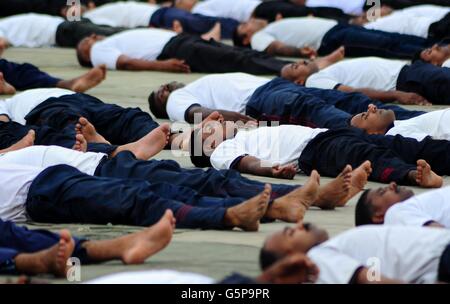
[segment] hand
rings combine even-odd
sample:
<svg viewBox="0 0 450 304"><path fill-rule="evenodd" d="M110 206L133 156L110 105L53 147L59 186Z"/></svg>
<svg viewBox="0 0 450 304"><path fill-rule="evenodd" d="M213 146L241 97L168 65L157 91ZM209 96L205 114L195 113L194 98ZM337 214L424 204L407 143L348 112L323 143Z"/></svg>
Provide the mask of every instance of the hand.
<svg viewBox="0 0 450 304"><path fill-rule="evenodd" d="M417 105L428 106L432 105L430 102L423 97L415 93L402 92L398 91L396 94L396 98L400 104L407 105Z"/></svg>
<svg viewBox="0 0 450 304"><path fill-rule="evenodd" d="M315 59L317 56L318 55L316 50L310 47L305 47L300 49L300 54L302 57L306 57L311 59Z"/></svg>
<svg viewBox="0 0 450 304"><path fill-rule="evenodd" d="M168 59L170 60L159 61L160 64L160 68L162 71L173 72L190 73L191 71L189 65L185 64L185 60L173 59Z"/></svg>
<svg viewBox="0 0 450 304"><path fill-rule="evenodd" d="M273 177L287 179L293 179L297 173L297 169L295 165L289 164L291 165L287 165L283 166L277 165L272 167L272 173Z"/></svg>
<svg viewBox="0 0 450 304"><path fill-rule="evenodd" d="M307 256L301 253L291 255L279 261L267 269L257 280L263 283L286 284L314 283L317 279L319 274L319 269Z"/></svg>
<svg viewBox="0 0 450 304"><path fill-rule="evenodd" d="M9 47L9 44L7 40L3 38L0 38L0 56L2 55L5 49Z"/></svg>

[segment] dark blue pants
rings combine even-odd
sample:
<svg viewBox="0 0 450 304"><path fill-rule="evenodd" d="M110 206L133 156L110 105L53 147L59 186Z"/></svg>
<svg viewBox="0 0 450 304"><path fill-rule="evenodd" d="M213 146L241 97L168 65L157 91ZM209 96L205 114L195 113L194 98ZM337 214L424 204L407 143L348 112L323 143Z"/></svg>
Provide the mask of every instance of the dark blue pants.
<svg viewBox="0 0 450 304"><path fill-rule="evenodd" d="M401 71L397 83L397 89L403 91L416 93L424 97L433 104L450 105L450 68L443 68L418 60L411 65L405 66Z"/></svg>
<svg viewBox="0 0 450 304"><path fill-rule="evenodd" d="M329 54L341 46L345 46L346 50L346 55L350 57L362 57L373 56L389 58L407 59L411 59L417 52L426 48L435 42L420 37L395 33L391 33L374 30L369 30L362 27L353 25L339 24L333 28L326 34L318 51L319 55L325 55Z"/></svg>
<svg viewBox="0 0 450 304"><path fill-rule="evenodd" d="M350 164L355 168L367 160L372 161L373 172L369 179L384 183L393 181L401 184L409 184L406 178L409 171L416 169L416 161L420 159L426 160L438 175L448 175L450 171L450 142L441 140L434 140L429 137L420 142L416 140L399 136L368 135L362 130L354 128L345 128L336 130L331 130L320 134L307 145L299 159L299 166L307 175L314 169L318 170L322 175L337 176L346 165Z"/></svg>
<svg viewBox="0 0 450 304"><path fill-rule="evenodd" d="M22 64L18 64L13 62L8 61L5 59L0 59L0 72L2 72L6 81L16 88L18 90L24 90L36 88L51 88L56 87L57 83L62 80L61 79L53 77L42 71L33 65L26 63Z"/></svg>
<svg viewBox="0 0 450 304"><path fill-rule="evenodd" d="M0 219L0 273L2 273L2 269L1 265L13 265L12 261L18 254L25 253L33 253L50 248L59 242L59 235L45 230L29 230L24 227L20 227L11 222L5 222ZM86 250L82 247L82 244L85 240L74 238L75 242L75 249L72 256L79 258L83 264L85 264L90 262L87 256Z"/></svg>
<svg viewBox="0 0 450 304"><path fill-rule="evenodd" d="M151 183L158 182L189 188L195 190L199 195L215 197L234 197L248 199L262 192L265 184L260 182L251 180L241 176L239 172L232 170L223 170L219 171L211 168L206 171L199 169L187 169L181 168L179 164L171 160L157 160L143 161L137 160L131 152L121 152L117 156L102 163L96 171L96 175L102 177L110 177L127 179L131 178L145 180ZM297 186L282 185L272 184L272 199L285 195L294 190Z"/></svg>
<svg viewBox="0 0 450 304"><path fill-rule="evenodd" d="M196 34L200 35L206 33L212 29L216 23L221 23L221 33L223 39L231 39L239 24L239 22L233 19L227 18L213 17L197 14L193 14L184 10L170 7L159 8L156 12L153 13L150 22L150 26L161 28L165 28L172 29L174 21L179 21L183 27L184 32L192 34Z"/></svg>
<svg viewBox="0 0 450 304"><path fill-rule="evenodd" d="M36 125L38 126L47 125L56 129L60 130L70 125L74 125L78 120L82 116L86 118L96 127L97 131L111 143L119 145L130 143L140 139L154 129L159 126L148 113L144 112L138 108L123 108L117 105L104 103L100 100L92 96L84 94L73 94L64 96L57 98L50 98L39 105L30 113L26 117L27 125Z"/></svg>
<svg viewBox="0 0 450 304"><path fill-rule="evenodd" d="M106 178L86 175L71 166L59 165L44 170L33 182L30 188L26 205L28 214L32 220L40 222L61 223L75 222L80 223L105 224L109 223L121 225L148 226L155 224L163 215L167 209L172 210L177 220L177 228L224 229L223 220L227 208L241 203L244 199L234 198L221 198L201 197L193 190L163 183L153 184L143 180L133 179Z"/></svg>
<svg viewBox="0 0 450 304"><path fill-rule="evenodd" d="M277 78L259 88L254 93L247 104L246 110L246 114L259 120L264 121L278 121L282 124L292 124L303 125L315 128L328 128L332 129L348 126L351 117L356 114L367 111L368 105L372 103L380 108L393 110L396 114L397 119L407 119L424 114L426 112L408 110L394 105L389 105L373 100L362 94L356 93L346 93L335 90L325 90L313 88L307 88L288 81L281 78Z"/></svg>

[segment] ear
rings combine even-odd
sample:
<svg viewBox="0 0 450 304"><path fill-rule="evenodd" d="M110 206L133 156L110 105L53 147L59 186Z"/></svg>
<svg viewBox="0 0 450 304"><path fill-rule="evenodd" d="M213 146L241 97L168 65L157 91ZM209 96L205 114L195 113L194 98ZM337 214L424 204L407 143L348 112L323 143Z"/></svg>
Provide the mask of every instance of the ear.
<svg viewBox="0 0 450 304"><path fill-rule="evenodd" d="M182 25L180 21L178 20L174 20L172 26L173 31L179 34L183 33L184 30Z"/></svg>
<svg viewBox="0 0 450 304"><path fill-rule="evenodd" d="M248 35L244 35L246 36L244 37L242 43L243 41L243 44L247 46L251 44L251 39Z"/></svg>
<svg viewBox="0 0 450 304"><path fill-rule="evenodd" d="M87 10L92 10L96 8L96 5L94 1L90 1L88 4L87 8L89 9Z"/></svg>

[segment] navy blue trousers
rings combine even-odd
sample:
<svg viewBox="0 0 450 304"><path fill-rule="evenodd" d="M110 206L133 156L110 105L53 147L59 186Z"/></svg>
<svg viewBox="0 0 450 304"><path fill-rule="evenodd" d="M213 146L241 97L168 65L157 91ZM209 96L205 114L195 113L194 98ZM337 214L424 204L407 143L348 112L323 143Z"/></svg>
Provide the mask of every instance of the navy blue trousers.
<svg viewBox="0 0 450 304"><path fill-rule="evenodd" d="M348 126L352 116L359 113L367 111L368 105L373 104L380 108L393 110L399 120L415 117L423 114L426 112L408 110L394 105L389 105L373 100L362 94L356 93L346 93L335 90L325 90L314 88L307 88L288 81L281 78L276 78L263 86L259 87L254 93L247 104L246 109L246 114L261 121L278 121L282 124L294 124L307 126L315 128L327 128L332 129Z"/></svg>
<svg viewBox="0 0 450 304"><path fill-rule="evenodd" d="M61 79L53 77L42 71L33 65L27 63L21 64L16 63L8 61L5 59L0 59L0 72L2 72L6 81L16 88L18 90L24 90L36 88L49 88L56 87L57 83L62 80Z"/></svg>
<svg viewBox="0 0 450 304"><path fill-rule="evenodd" d="M69 125L74 125L78 120L82 116L88 119L96 128L98 132L110 142L117 145L122 145L138 140L159 126L148 113L144 112L138 108L123 108L117 105L104 103L100 100L92 96L84 94L73 94L64 96L57 98L50 98L39 105L31 112L26 117L27 125L36 125L38 126L47 125L58 130L63 129Z"/></svg>
<svg viewBox="0 0 450 304"><path fill-rule="evenodd" d="M227 18L213 17L197 14L193 14L184 10L170 7L159 8L156 12L153 13L150 22L150 26L161 28L165 28L172 29L174 21L179 21L183 27L183 31L187 33L200 35L206 33L212 29L216 23L221 23L221 30L222 38L227 39L231 39L239 24L239 22L233 19Z"/></svg>
<svg viewBox="0 0 450 304"><path fill-rule="evenodd" d="M96 175L102 177L110 177L127 179L131 178L145 180L152 183L156 182L169 184L189 188L195 190L199 195L215 197L234 197L248 199L255 196L263 191L265 184L260 182L251 180L241 176L239 172L232 170L216 170L211 168L206 171L199 169L187 169L181 168L179 164L171 160L155 160L145 161L137 160L131 152L121 152L117 156L102 163L96 171ZM285 195L294 190L298 186L272 184L272 199Z"/></svg>
<svg viewBox="0 0 450 304"><path fill-rule="evenodd" d="M397 89L402 91L413 92L418 94L424 97L433 104L450 105L450 68L443 68L418 60L411 65L405 66L401 71L397 83Z"/></svg>
<svg viewBox="0 0 450 304"><path fill-rule="evenodd" d="M236 198L221 198L203 197L191 189L162 183L152 184L144 180L132 179L107 178L87 175L70 166L60 165L45 169L33 182L30 188L26 205L27 212L31 219L38 222L65 223L75 222L80 223L105 224L109 223L121 225L148 226L155 224L163 215L167 209L172 210L177 220L177 228L224 229L223 220L227 208L241 203L244 199Z"/></svg>
<svg viewBox="0 0 450 304"><path fill-rule="evenodd" d="M319 55L325 55L329 54L341 46L345 46L346 50L346 55L350 57L362 57L373 56L389 58L410 59L419 51L431 46L436 41L431 41L420 37L380 31L374 30L369 30L359 26L343 24L339 24L330 30L323 38L321 46L318 51Z"/></svg>
<svg viewBox="0 0 450 304"><path fill-rule="evenodd" d="M9 221L6 222L0 219L0 273L2 273L2 269L1 265L13 265L12 261L18 254L25 253L33 253L50 248L59 242L59 235L46 230L29 230L24 227L20 227ZM82 247L83 239L74 238L75 242L75 248L72 256L79 258L83 264L90 263L89 259L87 256L86 250Z"/></svg>
<svg viewBox="0 0 450 304"><path fill-rule="evenodd" d="M308 174L314 169L318 170L320 174L331 176L337 176L348 163L355 168L368 159L372 162L373 171L370 180L386 183L394 181L400 184L409 184L407 177L408 172L416 169L416 162L420 159L426 160L438 175L450 175L450 142L443 140L434 140L429 137L420 142L414 139L399 136L369 135L362 130L354 128L342 128L321 133L307 145L299 159L299 168Z"/></svg>

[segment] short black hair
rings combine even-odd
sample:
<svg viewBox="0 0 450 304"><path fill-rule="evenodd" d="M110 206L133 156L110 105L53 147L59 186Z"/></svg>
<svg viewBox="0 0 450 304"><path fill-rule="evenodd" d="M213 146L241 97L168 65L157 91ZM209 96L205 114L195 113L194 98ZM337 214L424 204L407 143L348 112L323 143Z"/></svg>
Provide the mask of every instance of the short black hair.
<svg viewBox="0 0 450 304"><path fill-rule="evenodd" d="M368 198L368 193L369 195L370 190L367 190L363 192L363 193L360 197L357 203L355 213L355 226L358 226L375 224L372 219L374 212L373 208L372 203Z"/></svg>
<svg viewBox="0 0 450 304"><path fill-rule="evenodd" d="M76 49L76 53L79 64L84 67L92 68L93 66L91 61L88 61L83 58L80 51L79 50L78 45ZM80 42L81 44L81 41Z"/></svg>
<svg viewBox="0 0 450 304"><path fill-rule="evenodd" d="M267 249L266 250L266 245L264 244L260 251L259 258L259 262L260 266L263 271L270 267L274 264L279 260L281 259L281 256L280 256L274 252Z"/></svg>
<svg viewBox="0 0 450 304"><path fill-rule="evenodd" d="M156 96L155 92L153 92L149 95L148 100L149 108L152 113L158 118L163 119L167 119L169 118L167 112L159 108L156 103Z"/></svg>
<svg viewBox="0 0 450 304"><path fill-rule="evenodd" d="M203 147L203 143L200 139L200 146L202 147L200 156L196 156L195 150L196 142L201 135L202 130L200 129L196 129L198 130L194 130L191 134L190 145L190 157L191 161L194 165L195 166L199 168L203 168L212 167L212 165L210 161L210 157L204 154Z"/></svg>
<svg viewBox="0 0 450 304"><path fill-rule="evenodd" d="M423 51L424 50L419 50L421 51L417 51L413 56L412 59L412 63L415 63L417 61L423 61L422 57L421 56L421 55Z"/></svg>

